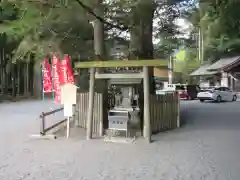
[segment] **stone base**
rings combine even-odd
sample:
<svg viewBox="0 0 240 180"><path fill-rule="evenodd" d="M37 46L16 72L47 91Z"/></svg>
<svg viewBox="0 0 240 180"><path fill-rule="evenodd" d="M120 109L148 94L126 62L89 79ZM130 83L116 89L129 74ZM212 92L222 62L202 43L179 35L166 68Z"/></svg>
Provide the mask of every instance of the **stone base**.
<svg viewBox="0 0 240 180"><path fill-rule="evenodd" d="M134 138L130 138L116 137L110 137L106 136L104 139L105 142L122 143L127 143L131 144L136 140L135 136Z"/></svg>
<svg viewBox="0 0 240 180"><path fill-rule="evenodd" d="M55 135L42 135L38 134L34 134L30 136L32 137L31 138L37 139L41 139L50 140L57 139L57 136Z"/></svg>

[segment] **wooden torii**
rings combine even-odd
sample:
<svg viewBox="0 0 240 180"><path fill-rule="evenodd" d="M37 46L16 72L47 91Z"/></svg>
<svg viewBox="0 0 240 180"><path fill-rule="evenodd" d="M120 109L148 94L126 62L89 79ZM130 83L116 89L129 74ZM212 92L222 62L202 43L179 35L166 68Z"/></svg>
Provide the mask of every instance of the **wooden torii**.
<svg viewBox="0 0 240 180"><path fill-rule="evenodd" d="M160 60L157 59L153 60L138 60L118 61L114 60L110 61L97 61L79 62L75 63L75 68L80 69L90 69L89 90L89 103L87 119L87 139L91 139L92 137L92 133L93 111L94 105L95 83L95 79L102 79L119 78L123 79L124 78L128 79L129 78L142 78L143 80L144 96L144 120L143 135L149 143L151 142L151 138L152 132L151 133L150 111L150 95L149 68L152 67L159 67L164 69L168 69L168 61L166 60ZM142 67L142 72L128 74L124 73L119 73L115 74L109 73L100 73L95 69L98 68L115 68L118 67Z"/></svg>

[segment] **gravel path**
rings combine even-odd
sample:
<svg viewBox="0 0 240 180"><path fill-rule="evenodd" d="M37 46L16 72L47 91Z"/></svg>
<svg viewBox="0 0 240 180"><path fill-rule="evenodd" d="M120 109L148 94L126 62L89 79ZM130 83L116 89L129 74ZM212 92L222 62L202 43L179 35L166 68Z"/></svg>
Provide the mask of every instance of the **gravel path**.
<svg viewBox="0 0 240 180"><path fill-rule="evenodd" d="M36 102L25 102L10 104L0 104L0 136L0 179L5 180L84 180L138 180L238 180L240 176L240 145L239 141L240 133L240 121L239 117L240 113L240 102L219 104L211 103L201 103L193 101L184 103L181 107L186 123L182 128L154 136L155 142L149 145L143 139L139 140L134 144L121 144L105 143L101 140L93 140L89 141L81 140L76 138L52 140L38 140L29 138L29 134L38 132L39 127L36 119L40 112L55 107L49 102L42 103ZM14 108L16 113L11 113Z"/></svg>

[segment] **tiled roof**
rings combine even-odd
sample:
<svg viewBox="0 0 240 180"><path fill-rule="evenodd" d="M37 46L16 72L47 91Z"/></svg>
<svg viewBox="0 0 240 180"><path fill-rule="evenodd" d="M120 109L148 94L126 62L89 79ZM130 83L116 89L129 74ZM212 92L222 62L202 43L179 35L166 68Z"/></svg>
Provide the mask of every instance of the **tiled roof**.
<svg viewBox="0 0 240 180"><path fill-rule="evenodd" d="M207 68L211 65L209 64L204 64L206 65L201 65L198 69L191 73L190 76L194 76L207 75L212 75L218 73L215 71L207 71Z"/></svg>
<svg viewBox="0 0 240 180"><path fill-rule="evenodd" d="M218 61L214 63L207 68L208 71L213 71L220 70L233 65L239 62L240 60L240 56L234 56L236 57L225 58L221 59Z"/></svg>

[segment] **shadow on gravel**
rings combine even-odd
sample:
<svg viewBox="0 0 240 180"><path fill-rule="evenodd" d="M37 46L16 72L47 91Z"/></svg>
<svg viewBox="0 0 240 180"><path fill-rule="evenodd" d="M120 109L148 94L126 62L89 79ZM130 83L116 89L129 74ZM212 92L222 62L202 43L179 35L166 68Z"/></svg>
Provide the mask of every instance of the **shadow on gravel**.
<svg viewBox="0 0 240 180"><path fill-rule="evenodd" d="M215 104L228 103L236 103L240 101L223 101L219 103L218 102L209 100L210 101L206 101L202 102L202 104L207 103L211 104Z"/></svg>
<svg viewBox="0 0 240 180"><path fill-rule="evenodd" d="M181 127L187 124L188 120L188 114L186 110L182 111L181 109L180 114L180 127Z"/></svg>

